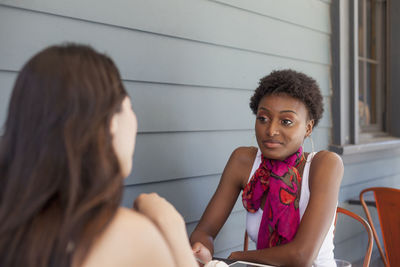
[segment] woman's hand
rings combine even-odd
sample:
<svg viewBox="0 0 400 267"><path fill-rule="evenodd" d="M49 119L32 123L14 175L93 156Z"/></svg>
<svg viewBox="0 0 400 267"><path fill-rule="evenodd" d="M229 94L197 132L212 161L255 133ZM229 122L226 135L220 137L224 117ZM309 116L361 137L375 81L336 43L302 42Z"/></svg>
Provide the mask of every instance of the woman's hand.
<svg viewBox="0 0 400 267"><path fill-rule="evenodd" d="M134 208L153 222L159 230L166 241L175 260L177 267L193 267L197 265L190 246L183 218L169 202L155 193L151 193L149 194L142 194L134 201Z"/></svg>
<svg viewBox="0 0 400 267"><path fill-rule="evenodd" d="M214 252L214 239L228 218L233 208L242 189L247 183L249 174L253 164L254 159L257 153L257 148L253 147L242 147L236 149L232 154L224 170L218 187L194 231L192 232L191 237L192 250L196 253L197 250L200 254L198 257L195 253L195 256L203 260L210 260ZM209 255L202 254L202 250L195 246L198 242L208 250Z"/></svg>
<svg viewBox="0 0 400 267"><path fill-rule="evenodd" d="M243 251L235 251L237 252L233 252L229 255L228 259L233 260L240 260L241 258L241 252Z"/></svg>
<svg viewBox="0 0 400 267"><path fill-rule="evenodd" d="M201 243L199 242L197 242L193 244L192 249L194 255L198 262L202 264L200 266L201 266L212 260L212 256L208 248Z"/></svg>

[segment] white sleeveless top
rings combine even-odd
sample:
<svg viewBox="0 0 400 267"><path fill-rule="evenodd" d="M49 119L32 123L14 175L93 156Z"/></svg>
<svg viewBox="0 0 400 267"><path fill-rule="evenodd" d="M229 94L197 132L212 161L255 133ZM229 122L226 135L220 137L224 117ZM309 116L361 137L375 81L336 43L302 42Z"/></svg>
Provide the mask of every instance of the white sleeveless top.
<svg viewBox="0 0 400 267"><path fill-rule="evenodd" d="M329 230L324 240L317 257L316 258L313 263L313 266L324 267L336 267L333 251L334 247L333 241L334 233L334 227L335 215L334 217ZM309 186L309 172L312 159L316 152L309 154L303 172L301 190L299 204L300 218L300 222L308 204L309 199L310 195ZM247 212L246 221L246 228L248 235L253 242L257 243L259 229L262 217L263 211L260 207L255 213ZM261 152L259 148L250 174L249 181L254 173L259 167L261 163Z"/></svg>

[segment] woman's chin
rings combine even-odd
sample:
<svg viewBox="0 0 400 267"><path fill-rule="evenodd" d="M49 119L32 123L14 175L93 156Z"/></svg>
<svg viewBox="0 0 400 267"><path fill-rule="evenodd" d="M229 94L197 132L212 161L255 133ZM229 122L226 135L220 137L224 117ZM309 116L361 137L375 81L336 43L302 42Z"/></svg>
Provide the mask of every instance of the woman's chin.
<svg viewBox="0 0 400 267"><path fill-rule="evenodd" d="M124 179L128 177L131 173L132 169L132 163L128 164L125 164L127 165L121 167L121 172L122 176Z"/></svg>
<svg viewBox="0 0 400 267"><path fill-rule="evenodd" d="M277 160L282 160L282 152L276 149L262 149L261 151L264 157L268 158L266 159Z"/></svg>

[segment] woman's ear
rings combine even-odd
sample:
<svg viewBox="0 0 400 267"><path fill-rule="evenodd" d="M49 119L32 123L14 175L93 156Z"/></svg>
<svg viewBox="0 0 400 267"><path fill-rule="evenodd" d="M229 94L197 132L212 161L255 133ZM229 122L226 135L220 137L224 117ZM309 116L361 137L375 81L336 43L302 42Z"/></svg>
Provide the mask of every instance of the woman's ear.
<svg viewBox="0 0 400 267"><path fill-rule="evenodd" d="M313 120L308 120L308 121L306 125L306 136L304 137L309 137L311 135L314 125L314 120L312 119Z"/></svg>

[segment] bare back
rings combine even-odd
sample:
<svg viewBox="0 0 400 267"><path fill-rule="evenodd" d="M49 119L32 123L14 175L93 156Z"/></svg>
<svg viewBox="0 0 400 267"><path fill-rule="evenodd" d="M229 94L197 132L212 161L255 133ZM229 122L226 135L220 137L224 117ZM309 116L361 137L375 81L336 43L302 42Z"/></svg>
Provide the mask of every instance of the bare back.
<svg viewBox="0 0 400 267"><path fill-rule="evenodd" d="M171 255L167 244L161 234L151 221L142 215L132 210L124 208L119 208L115 217L100 237L96 240L94 245L82 266L83 267L96 267L117 266L121 267L130 266L176 266Z"/></svg>

